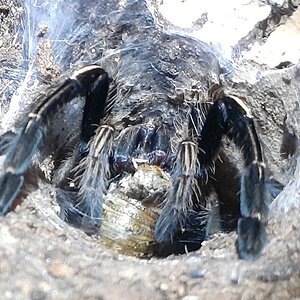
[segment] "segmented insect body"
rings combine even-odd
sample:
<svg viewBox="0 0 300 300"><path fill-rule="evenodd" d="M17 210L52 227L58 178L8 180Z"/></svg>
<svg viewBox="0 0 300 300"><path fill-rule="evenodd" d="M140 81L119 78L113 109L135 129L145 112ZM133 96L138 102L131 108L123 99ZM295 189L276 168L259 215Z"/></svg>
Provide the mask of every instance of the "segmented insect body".
<svg viewBox="0 0 300 300"><path fill-rule="evenodd" d="M158 217L159 207L166 196L167 191L171 185L170 180L170 176L159 167L155 166L143 165L138 168L134 175L128 174L116 184L111 184L104 200L104 212L99 235L101 244L125 254L136 256L151 256L155 254L154 243L154 231L155 223Z"/></svg>
<svg viewBox="0 0 300 300"><path fill-rule="evenodd" d="M166 29L166 24L158 22L159 15L150 1L107 1L105 6L94 1L88 4L80 1L73 6L78 14L74 27L76 47L65 46L63 54L72 53L70 61L93 64L80 69L32 101L37 103L23 127L16 135L2 136L6 155L1 179L0 206L2 213L6 213L13 203L16 195L23 183L23 177L37 148L41 149L46 135L48 140L56 138L49 130L49 122L60 108L68 104L77 112L83 107L81 125L76 135L71 128L67 142L53 152L59 166L51 179L57 189L57 199L62 208L61 217L68 222L91 233L100 232L103 244L114 247L124 252L139 256L156 253L181 253L188 249L197 249L213 230L210 226L209 207L219 201L220 229L233 229L239 216L237 249L240 257L247 259L255 258L261 251L265 235L264 227L268 198L265 188L265 174L261 149L250 112L241 100L223 95L216 99L211 99L210 95L220 87L220 66L214 50L206 44ZM241 151L244 168L239 182L237 169L221 150L223 136L227 136ZM79 96L85 98L85 104L80 108L71 100ZM86 30L80 29L84 17L89 20ZM237 193L241 184L241 214ZM159 245L158 250L152 250L151 245ZM70 153L65 153L67 148L72 149ZM137 184L137 178L144 178ZM67 119L73 124L77 122Z"/></svg>

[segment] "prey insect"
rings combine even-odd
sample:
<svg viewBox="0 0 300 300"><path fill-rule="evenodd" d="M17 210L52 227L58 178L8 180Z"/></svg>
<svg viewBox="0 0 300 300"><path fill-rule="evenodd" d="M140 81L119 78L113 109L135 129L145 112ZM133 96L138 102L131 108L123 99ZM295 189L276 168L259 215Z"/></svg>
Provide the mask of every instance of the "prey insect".
<svg viewBox="0 0 300 300"><path fill-rule="evenodd" d="M15 133L9 132L2 135L0 144L3 157L0 182L0 211L4 216L11 209L24 183L24 173L29 169L33 156L43 145L48 133L48 122L58 110L77 97L84 98L84 105L80 133L72 150L59 164L52 178L52 183L57 189L57 199L61 207L61 217L69 223L90 233L101 231L101 226L107 223L106 217L111 206L115 211L119 199L123 200L127 197L146 207L150 203L156 210L150 218L150 237L146 242L168 248L170 252L180 253L187 249L198 249L211 232L209 213L210 198L219 204L219 229L228 230L237 226L237 252L241 259L254 259L261 253L266 238L265 227L267 216L269 196L266 186L267 177L261 147L251 112L241 100L235 97L223 95L213 101L203 101L198 99L191 101L172 99L167 100L153 99L148 104L146 99L140 99L140 103L120 102L110 91L114 90L114 81L104 69L97 65L90 65L80 69L67 79L57 84L35 100L37 104L35 108L28 116L23 127ZM228 163L224 153L222 141L225 136L240 149L243 164L239 179L235 168ZM142 193L133 187L125 189L123 184L126 180L131 184L133 179L140 178L138 174L145 174L145 181L139 185L144 189ZM154 187L155 180L147 188L151 176L158 176L158 182L164 183L162 187ZM228 181L235 187L233 197L228 190ZM145 214L137 217L139 227L144 222ZM107 200L111 195L116 195L119 191L119 198L111 198L109 207ZM134 202L128 202L127 208L136 207ZM235 189L240 189L240 200L238 200ZM126 105L126 114L119 113ZM132 217L129 208L127 214ZM180 126L175 122L180 119Z"/></svg>

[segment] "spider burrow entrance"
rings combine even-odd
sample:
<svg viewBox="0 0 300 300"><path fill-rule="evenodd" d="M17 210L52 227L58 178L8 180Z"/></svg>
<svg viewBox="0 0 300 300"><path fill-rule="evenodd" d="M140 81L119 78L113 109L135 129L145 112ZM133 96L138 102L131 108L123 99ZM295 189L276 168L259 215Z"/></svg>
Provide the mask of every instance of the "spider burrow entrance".
<svg viewBox="0 0 300 300"><path fill-rule="evenodd" d="M235 214L234 218L240 218L237 224L238 233L237 250L241 259L254 259L261 253L265 239L265 223L269 196L266 187L266 177L261 148L250 111L240 99L224 96L211 103L198 101L189 103L157 102L158 108L146 101L140 105L149 105L149 109L144 109L137 123L128 123L128 114L119 120L118 114L125 102L118 102L120 106L112 105L117 98L110 99L109 92L111 79L101 67L95 65L85 67L76 72L68 79L52 88L49 93L40 97L37 108L29 115L25 125L15 136L7 135L8 142L3 143L5 156L3 173L0 182L2 186L0 200L2 214L6 214L13 203L23 183L23 175L29 167L33 155L37 150L47 134L47 120L63 105L79 95L86 98L79 139L70 156L62 165L52 183L57 187L57 200L61 207L61 217L73 226L78 227L89 233L99 233L109 240L115 239L118 245L128 246L158 255L166 255L172 253L183 253L188 249L194 250L200 248L202 242L210 236L209 213L207 199L212 198L218 203L220 197L216 188L214 164L222 144L223 137L227 136L241 150L244 167L241 177L240 188L240 213L236 213L235 209L227 208ZM169 184L162 188L147 187L147 182L153 174L153 168L164 177L168 177ZM176 114L180 115L185 134L184 139L178 140L177 129L174 121L168 121ZM132 188L134 177L144 173L146 180L138 189ZM141 223L140 218L149 219L143 212L147 210L151 217L152 226ZM134 217L131 208L136 208L141 214ZM142 244L132 244L133 239L143 240ZM121 203L126 206L123 211L117 206ZM128 221L127 225L119 223L124 219ZM130 108L133 115L137 113L136 109ZM122 190L122 186L126 181L127 187ZM125 238L125 244L117 241ZM231 200L227 203L232 203L239 200ZM224 201L223 206L229 205ZM126 239L130 235L127 245Z"/></svg>

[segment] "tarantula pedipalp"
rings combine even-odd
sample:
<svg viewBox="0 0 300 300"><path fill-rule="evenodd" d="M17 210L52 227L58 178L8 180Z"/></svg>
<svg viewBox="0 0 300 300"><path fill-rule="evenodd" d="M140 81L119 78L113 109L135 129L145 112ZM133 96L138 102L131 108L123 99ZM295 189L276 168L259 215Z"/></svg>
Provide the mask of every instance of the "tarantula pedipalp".
<svg viewBox="0 0 300 300"><path fill-rule="evenodd" d="M265 226L269 196L266 186L266 177L261 148L250 111L240 99L224 96L211 103L165 103L164 115L157 109L154 114L150 109L148 115L135 124L114 124L110 114L113 105L118 106L108 95L111 80L105 70L95 64L78 70L69 78L51 89L51 92L42 95L35 110L29 115L24 127L15 134L9 133L3 135L1 141L1 153L5 155L0 182L0 212L5 215L12 206L23 184L23 175L29 167L33 155L41 145L47 133L47 122L60 107L79 95L85 97L85 103L79 141L71 156L63 163L53 180L58 192L57 198L62 208L61 216L68 222L89 232L95 231L101 225L106 191L114 181L118 184L123 177L136 173L141 165L155 165L171 176L170 186L158 195L158 205L162 206L154 230L154 238L157 244L186 244L195 234L198 248L207 235L207 223L199 222L199 214L205 210L206 199L215 192L219 198L219 193L210 179L213 173L216 181L229 174L211 170L211 165L216 159L222 139L225 135L241 149L244 166L244 170L241 177L240 216L237 227L238 234L237 249L239 256L244 259L255 259L261 252L265 239ZM180 112L185 119L185 136L178 142L176 151L172 148L170 139L176 135L176 126L170 127L164 118L171 118L174 111ZM220 204L225 210L224 215L233 214L237 203L232 208L222 199ZM139 195L134 197L144 202L147 197ZM99 124L95 131L94 124ZM169 110L171 115L165 115ZM152 199L153 204L157 199Z"/></svg>

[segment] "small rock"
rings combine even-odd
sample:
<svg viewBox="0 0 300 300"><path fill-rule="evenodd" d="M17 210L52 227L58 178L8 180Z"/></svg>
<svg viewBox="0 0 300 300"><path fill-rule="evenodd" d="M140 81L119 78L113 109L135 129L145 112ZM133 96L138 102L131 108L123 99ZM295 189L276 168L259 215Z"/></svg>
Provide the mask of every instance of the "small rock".
<svg viewBox="0 0 300 300"><path fill-rule="evenodd" d="M13 297L13 293L10 291L5 291L4 294L5 299L12 299Z"/></svg>
<svg viewBox="0 0 300 300"><path fill-rule="evenodd" d="M182 300L200 300L200 297L192 295L188 295L184 297L183 296Z"/></svg>
<svg viewBox="0 0 300 300"><path fill-rule="evenodd" d="M39 289L35 289L31 291L30 298L32 300L43 300L47 299L47 294L43 291Z"/></svg>
<svg viewBox="0 0 300 300"><path fill-rule="evenodd" d="M237 266L235 266L232 270L232 271L230 275L230 279L231 283L236 284L238 284L240 275L239 268L238 264Z"/></svg>
<svg viewBox="0 0 300 300"><path fill-rule="evenodd" d="M194 278L203 278L206 272L206 270L196 269L192 269L194 270L189 270L187 273L189 277Z"/></svg>
<svg viewBox="0 0 300 300"><path fill-rule="evenodd" d="M163 282L160 286L160 289L163 291L167 291L168 289L168 285L164 283Z"/></svg>
<svg viewBox="0 0 300 300"><path fill-rule="evenodd" d="M121 277L128 280L133 280L134 276L135 278L136 271L132 268L127 268L127 269L119 273L120 277Z"/></svg>
<svg viewBox="0 0 300 300"><path fill-rule="evenodd" d="M53 262L49 264L47 268L48 273L54 277L59 278L71 276L74 274L74 270L71 268L63 264L59 263L57 263Z"/></svg>

